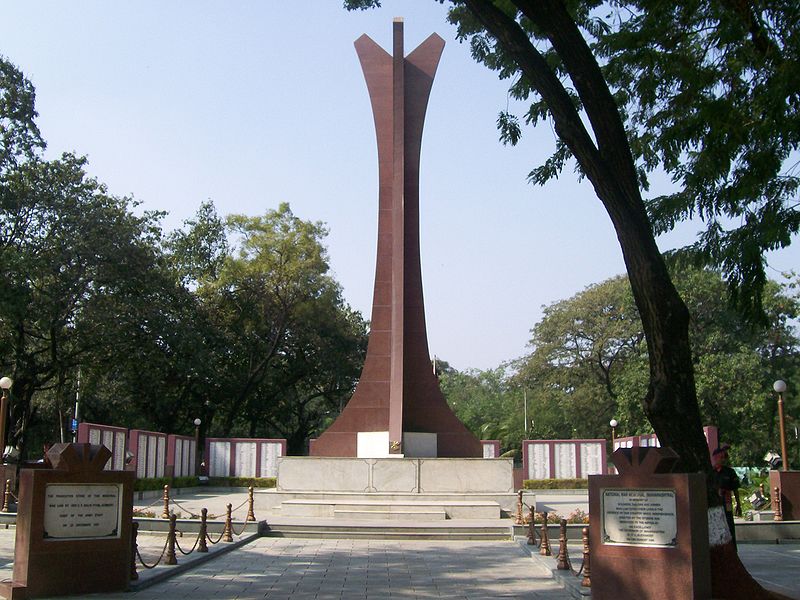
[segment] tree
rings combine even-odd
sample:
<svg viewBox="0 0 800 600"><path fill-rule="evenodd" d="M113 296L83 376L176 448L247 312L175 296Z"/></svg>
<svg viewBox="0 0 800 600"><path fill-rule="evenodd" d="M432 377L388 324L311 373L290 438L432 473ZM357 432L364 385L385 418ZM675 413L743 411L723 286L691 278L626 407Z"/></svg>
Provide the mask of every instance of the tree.
<svg viewBox="0 0 800 600"><path fill-rule="evenodd" d="M523 392L512 384L506 376L504 367L491 370L470 370L462 372L449 368L443 370L440 376L440 386L451 408L458 417L478 439L500 439L502 452L519 451L525 431L523 401Z"/></svg>
<svg viewBox="0 0 800 600"><path fill-rule="evenodd" d="M67 380L73 377L84 357L90 353L114 356L119 339L112 334L118 322L131 314L126 308L137 302L148 286L155 258L155 215L133 216L129 210L130 201L110 196L102 185L87 176L84 170L85 159L66 154L60 160L46 161L34 158L15 166L4 174L0 196L0 261L7 276L0 298L0 328L4 350L3 367L12 369L14 381L10 437L12 444L20 446L22 458L26 456L28 431L37 413L32 401L35 393L52 388L62 391Z"/></svg>
<svg viewBox="0 0 800 600"><path fill-rule="evenodd" d="M689 472L711 472L702 432L688 332L689 314L673 283L654 239L654 226L642 196L646 171L660 164L674 174L687 173L686 183L699 176L710 204L687 193L682 202L655 204L675 221L700 211L700 216L741 215L749 227L735 235L706 235L695 258L720 260L732 276L730 281L746 298L737 298L745 309L756 308L754 292L764 283L758 269L763 248L787 243L797 228L797 211L791 203L797 186L784 164L798 142L798 7L781 1L755 7L740 2L692 3L684 9L656 2L603 3L556 0L454 0L449 19L458 25L460 39L469 39L474 57L505 77L515 77L510 91L519 99L535 98L525 118L531 123L548 116L559 139L554 155L531 175L539 184L559 174L569 157L575 158L580 175L589 179L615 228L645 335L650 369L648 390L641 403L661 442L679 453L678 469ZM753 110L740 113L771 121L755 130L761 145L733 133L742 122L734 117L717 140L703 134L709 111L725 107L717 100L727 92L738 107L759 99ZM712 550L715 595L730 597L761 593L760 587L747 577L738 560L734 565L742 577L724 577L720 556L734 551L731 544ZM658 52L661 39L666 39L672 88L649 84L637 89L639 81L654 80L650 55ZM521 132L518 122L508 114L500 114L501 139L514 143ZM606 56L631 87L614 90L615 73L606 74L597 59ZM671 107L676 127L659 130L665 107ZM345 0L350 9L380 5L379 0ZM708 500L712 511L719 511L720 498L709 483ZM726 246L748 251L740 264ZM651 42L647 33L676 31L676 37L654 35ZM686 113L699 117L685 126L681 118ZM638 65L626 60L639 52L644 57ZM683 85L703 93L682 96ZM696 56L703 58L698 69L687 67ZM628 111L628 100L645 112ZM673 42L688 38L687 48ZM729 192L745 185L742 195ZM769 217L763 225L758 223L758 216ZM720 232L719 221L710 230ZM655 100L647 98L648 86Z"/></svg>
<svg viewBox="0 0 800 600"><path fill-rule="evenodd" d="M528 389L549 393L548 401L558 407L568 431L580 437L606 437L609 420L614 416L620 423L620 430L630 435L652 432L638 402L647 387L647 357L641 326L626 276L619 276L589 287L572 298L546 306L543 319L532 330L531 353L516 362L515 383ZM776 356L781 356L780 374L792 380L798 368L798 341L791 323L797 312L797 301L772 282L765 288L763 304L768 310L771 325L766 330L748 323L727 302L726 285L718 273L700 268L673 272L677 288L686 300L691 317L690 334L700 408L704 423L719 426L722 438L733 445L733 457L737 464L758 465L766 449L776 445L774 400L768 392L776 375Z"/></svg>
<svg viewBox="0 0 800 600"><path fill-rule="evenodd" d="M356 351L361 341L357 318L345 308L338 284L329 276L326 252L321 241L327 233L321 223L306 222L294 216L286 203L260 217L229 216L226 227L236 237L232 251L222 262L216 277L201 279L197 291L206 312L219 333L216 371L219 375L217 396L228 400L217 409L221 413L220 432L229 435L242 418L250 417L252 424L265 409L266 397L276 398L273 378L283 370L293 372L287 384L297 392L299 363L292 363L292 358L307 361L311 335L315 336L314 360L302 372L308 377L322 375L323 358L319 351L321 343L327 344L340 335L346 354ZM316 317L333 328L331 339L323 340L313 332ZM305 421L300 429L307 433L311 424Z"/></svg>

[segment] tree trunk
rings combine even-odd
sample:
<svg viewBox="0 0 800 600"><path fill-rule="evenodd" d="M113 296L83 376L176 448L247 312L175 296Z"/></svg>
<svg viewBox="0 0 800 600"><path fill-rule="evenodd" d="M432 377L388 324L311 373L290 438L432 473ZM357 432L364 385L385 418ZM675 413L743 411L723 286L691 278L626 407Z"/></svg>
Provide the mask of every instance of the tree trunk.
<svg viewBox="0 0 800 600"><path fill-rule="evenodd" d="M490 0L464 0L464 3L516 63L547 104L558 136L569 148L592 185L612 221L619 241L635 301L641 317L649 355L650 375L648 391L642 401L644 410L662 445L673 448L679 456L678 471L710 473L711 467L697 400L688 328L689 313L673 284L654 237L641 196L633 158L619 111L593 54L562 0L514 0L514 4L548 38L579 95L594 136L590 135L570 96L557 76L516 20L502 11ZM770 598L771 594L763 590L744 569L732 543L725 540L726 526L723 519L723 534L711 547L712 581L714 597L733 599ZM709 481L707 488L710 528L721 510L721 499Z"/></svg>

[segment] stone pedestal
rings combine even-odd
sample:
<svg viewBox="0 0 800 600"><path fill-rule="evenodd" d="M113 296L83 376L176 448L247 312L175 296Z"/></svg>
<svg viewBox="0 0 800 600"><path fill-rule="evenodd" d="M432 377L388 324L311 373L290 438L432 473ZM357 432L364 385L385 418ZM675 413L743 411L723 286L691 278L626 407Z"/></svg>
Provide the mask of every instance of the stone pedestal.
<svg viewBox="0 0 800 600"><path fill-rule="evenodd" d="M627 598L660 600L666 598L711 598L708 520L705 478L702 474L681 474L669 472L678 457L671 449L636 447L614 451L612 459L620 474L589 476L589 498L592 523L590 530L592 597L596 600L613 600Z"/></svg>
<svg viewBox="0 0 800 600"><path fill-rule="evenodd" d="M800 471L776 471L774 470L769 472L770 492L770 497L774 492L776 486L780 489L781 499L781 507L782 519L785 521L800 520ZM773 510L775 505L773 502Z"/></svg>
<svg viewBox="0 0 800 600"><path fill-rule="evenodd" d="M278 464L277 491L309 491L374 493L514 493L512 459L430 459L386 458L281 457Z"/></svg>
<svg viewBox="0 0 800 600"><path fill-rule="evenodd" d="M47 453L53 469L20 470L19 495L13 581L0 584L0 594L10 599L23 590L27 598L119 591L126 589L130 578L133 482L135 474L128 472L102 470L112 453L104 446L85 444L56 444Z"/></svg>

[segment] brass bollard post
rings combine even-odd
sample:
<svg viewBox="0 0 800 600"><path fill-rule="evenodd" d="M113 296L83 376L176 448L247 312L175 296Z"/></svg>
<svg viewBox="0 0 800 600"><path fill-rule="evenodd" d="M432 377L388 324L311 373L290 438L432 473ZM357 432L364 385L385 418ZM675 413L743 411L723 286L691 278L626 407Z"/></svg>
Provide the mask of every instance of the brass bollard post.
<svg viewBox="0 0 800 600"><path fill-rule="evenodd" d="M759 486L760 495L763 497L765 497L765 490L764 485L762 482Z"/></svg>
<svg viewBox="0 0 800 600"><path fill-rule="evenodd" d="M170 501L169 493L170 489L169 484L164 485L163 492L163 509L161 517L163 519L169 519L170 517L169 505Z"/></svg>
<svg viewBox="0 0 800 600"><path fill-rule="evenodd" d="M232 504L228 503L226 510L226 517L222 539L223 542L233 542L232 531Z"/></svg>
<svg viewBox="0 0 800 600"><path fill-rule="evenodd" d="M590 570L590 556L589 527L585 527L582 529L583 545L583 579L581 583L581 587L591 587Z"/></svg>
<svg viewBox="0 0 800 600"><path fill-rule="evenodd" d="M200 538L198 543L197 552L204 553L208 553L208 547L206 542L207 538L207 520L208 508L201 508L201 518L200 531L199 536Z"/></svg>
<svg viewBox="0 0 800 600"><path fill-rule="evenodd" d="M779 487L775 486L773 494L774 521L783 521L782 508L782 504L781 491Z"/></svg>
<svg viewBox="0 0 800 600"><path fill-rule="evenodd" d="M569 570L570 568L567 544L567 520L562 518L560 522L559 553L557 559L557 570Z"/></svg>
<svg viewBox="0 0 800 600"><path fill-rule="evenodd" d="M2 508L2 512L9 512L9 506L11 491L11 479L6 479L5 483L3 499Z"/></svg>
<svg viewBox="0 0 800 600"><path fill-rule="evenodd" d="M167 544L167 549L165 557L165 565L175 565L178 563L175 551L176 531L176 521L177 517L174 514L169 517L170 521Z"/></svg>
<svg viewBox="0 0 800 600"><path fill-rule="evenodd" d="M138 580L139 577L137 572L136 563L138 546L137 542L139 523L135 521L132 523L131 540L132 549L131 556L131 561L130 580Z"/></svg>
<svg viewBox="0 0 800 600"><path fill-rule="evenodd" d="M515 520L515 525L520 525L524 523L523 516L523 491L521 488L518 492L517 510Z"/></svg>
<svg viewBox="0 0 800 600"><path fill-rule="evenodd" d="M548 527L547 528L548 513L544 511L543 516L543 522L541 530L541 536L540 555L545 556L552 556L551 549L549 540Z"/></svg>
<svg viewBox="0 0 800 600"><path fill-rule="evenodd" d="M531 506L530 509L529 524L527 540L528 545L535 545L535 515L534 506Z"/></svg>
<svg viewBox="0 0 800 600"><path fill-rule="evenodd" d="M251 484L248 489L248 510L247 514L246 521L256 521L254 513L254 488Z"/></svg>

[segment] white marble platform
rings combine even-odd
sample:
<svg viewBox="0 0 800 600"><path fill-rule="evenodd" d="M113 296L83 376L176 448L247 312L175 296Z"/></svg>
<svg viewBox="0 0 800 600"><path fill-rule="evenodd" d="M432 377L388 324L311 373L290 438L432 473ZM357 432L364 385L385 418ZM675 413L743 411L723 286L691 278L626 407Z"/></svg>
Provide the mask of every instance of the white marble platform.
<svg viewBox="0 0 800 600"><path fill-rule="evenodd" d="M430 493L494 493L505 494L514 492L512 471L513 459L455 458L344 458L322 457L281 457L278 462L277 490L291 492L328 492L425 494Z"/></svg>

